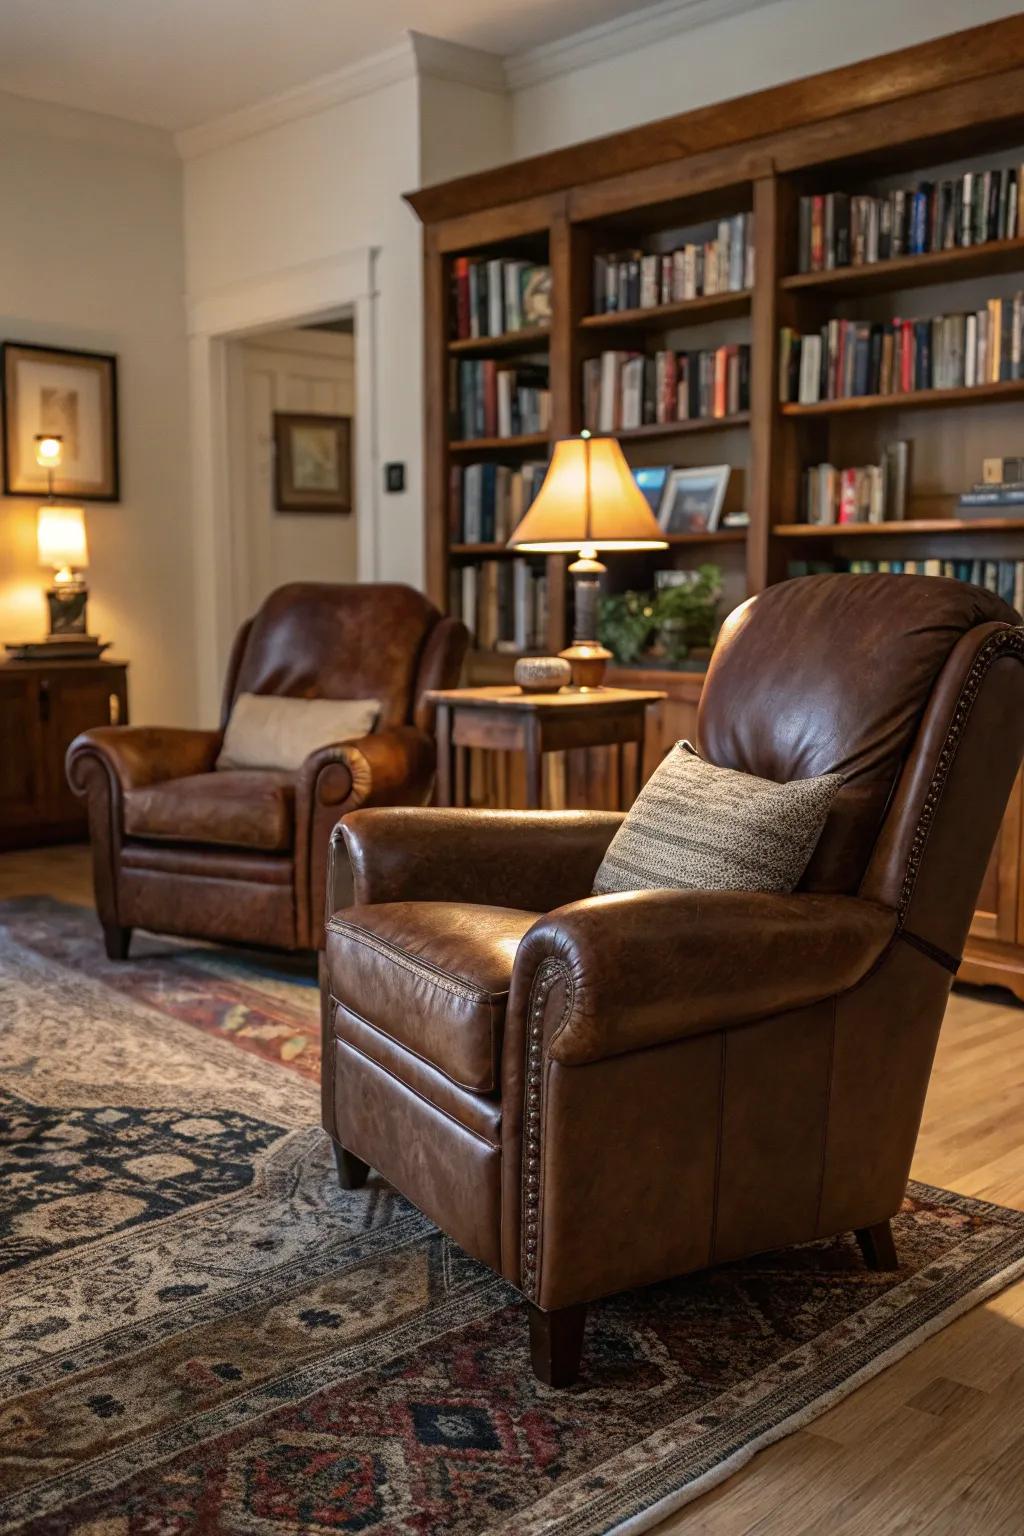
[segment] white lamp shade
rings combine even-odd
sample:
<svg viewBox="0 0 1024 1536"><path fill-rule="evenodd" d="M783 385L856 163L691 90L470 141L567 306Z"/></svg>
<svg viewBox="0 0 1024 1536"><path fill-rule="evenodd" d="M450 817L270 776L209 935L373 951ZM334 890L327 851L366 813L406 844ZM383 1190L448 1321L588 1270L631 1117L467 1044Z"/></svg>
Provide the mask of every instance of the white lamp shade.
<svg viewBox="0 0 1024 1536"><path fill-rule="evenodd" d="M509 547L528 551L569 553L587 547L596 550L664 549L667 542L632 474L617 439L580 437L556 442L548 471L539 492L509 540Z"/></svg>
<svg viewBox="0 0 1024 1536"><path fill-rule="evenodd" d="M37 523L37 545L40 565L58 570L87 568L89 562L84 513L81 507L48 504L39 508Z"/></svg>

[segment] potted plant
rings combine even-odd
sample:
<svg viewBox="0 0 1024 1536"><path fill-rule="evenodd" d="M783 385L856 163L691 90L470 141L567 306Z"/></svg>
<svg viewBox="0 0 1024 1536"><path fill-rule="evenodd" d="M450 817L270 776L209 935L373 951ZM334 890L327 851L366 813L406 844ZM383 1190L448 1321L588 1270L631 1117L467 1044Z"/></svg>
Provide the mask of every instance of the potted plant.
<svg viewBox="0 0 1024 1536"><path fill-rule="evenodd" d="M599 605L598 635L601 643L611 650L616 660L623 665L633 665L639 660L649 641L654 628L655 614L653 597L650 592L627 591L619 594L602 594Z"/></svg>
<svg viewBox="0 0 1024 1536"><path fill-rule="evenodd" d="M660 647L667 660L676 663L682 662L695 650L710 649L722 587L722 572L717 565L705 564L693 571L676 573L685 579L658 587L653 600L653 619Z"/></svg>

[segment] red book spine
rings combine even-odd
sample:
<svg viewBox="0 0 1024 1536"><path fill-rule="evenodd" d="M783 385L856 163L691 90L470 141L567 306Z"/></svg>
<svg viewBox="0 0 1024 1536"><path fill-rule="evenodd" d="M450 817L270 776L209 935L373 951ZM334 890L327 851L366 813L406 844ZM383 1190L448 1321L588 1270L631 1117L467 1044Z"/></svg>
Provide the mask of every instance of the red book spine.
<svg viewBox="0 0 1024 1536"><path fill-rule="evenodd" d="M724 417L727 413L727 385L728 351L727 346L720 346L715 353L714 376L713 413L715 418Z"/></svg>
<svg viewBox="0 0 1024 1536"><path fill-rule="evenodd" d="M901 321L900 325L902 336L900 386L901 392L912 392L914 384L914 333L912 321Z"/></svg>
<svg viewBox="0 0 1024 1536"><path fill-rule="evenodd" d="M458 339L467 339L470 334L469 296L469 268L468 257L458 257L454 264L456 299L456 333Z"/></svg>
<svg viewBox="0 0 1024 1536"><path fill-rule="evenodd" d="M814 195L812 202L811 245L811 271L824 271L825 263L824 240L824 208L825 200L823 195Z"/></svg>

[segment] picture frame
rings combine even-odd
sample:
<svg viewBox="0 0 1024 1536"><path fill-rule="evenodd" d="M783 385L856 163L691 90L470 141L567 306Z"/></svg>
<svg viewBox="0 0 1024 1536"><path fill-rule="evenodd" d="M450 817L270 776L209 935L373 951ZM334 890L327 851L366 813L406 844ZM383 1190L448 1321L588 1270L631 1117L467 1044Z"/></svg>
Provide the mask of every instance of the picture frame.
<svg viewBox="0 0 1024 1536"><path fill-rule="evenodd" d="M632 471L634 480L650 506L653 515L657 517L661 507L670 470L665 466L633 466Z"/></svg>
<svg viewBox="0 0 1024 1536"><path fill-rule="evenodd" d="M658 514L658 522L663 531L669 534L703 533L718 531L730 473L730 465L713 465L696 468L675 468L670 472Z"/></svg>
<svg viewBox="0 0 1024 1536"><path fill-rule="evenodd" d="M352 510L352 422L350 417L313 413L274 412L273 431L275 450L275 510L279 513L349 514Z"/></svg>
<svg viewBox="0 0 1024 1536"><path fill-rule="evenodd" d="M0 423L3 441L3 491L6 496L44 497L49 494L78 501L117 502L120 498L117 355L5 340L0 349L0 375L3 384ZM51 486L47 471L35 462L35 437L45 433L61 437L63 452L61 463L54 469Z"/></svg>

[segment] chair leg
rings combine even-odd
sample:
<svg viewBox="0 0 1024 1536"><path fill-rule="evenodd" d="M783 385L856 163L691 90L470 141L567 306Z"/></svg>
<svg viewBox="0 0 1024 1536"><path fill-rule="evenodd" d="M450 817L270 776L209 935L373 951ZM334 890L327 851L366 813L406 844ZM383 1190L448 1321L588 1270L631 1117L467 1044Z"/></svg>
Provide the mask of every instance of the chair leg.
<svg viewBox="0 0 1024 1536"><path fill-rule="evenodd" d="M369 1165L344 1148L339 1142L333 1141L339 1187L346 1190L358 1190L365 1184L369 1173Z"/></svg>
<svg viewBox="0 0 1024 1536"><path fill-rule="evenodd" d="M531 1357L534 1373L543 1383L556 1388L568 1387L575 1382L579 1374L587 1310L586 1304L578 1304L547 1312L528 1303Z"/></svg>
<svg viewBox="0 0 1024 1536"><path fill-rule="evenodd" d="M103 924L103 930L105 950L108 959L122 961L128 958L133 928L129 926L120 926L112 924Z"/></svg>
<svg viewBox="0 0 1024 1536"><path fill-rule="evenodd" d="M890 1221L887 1220L866 1228L858 1229L855 1234L868 1269L878 1271L894 1271L900 1267L892 1232Z"/></svg>

